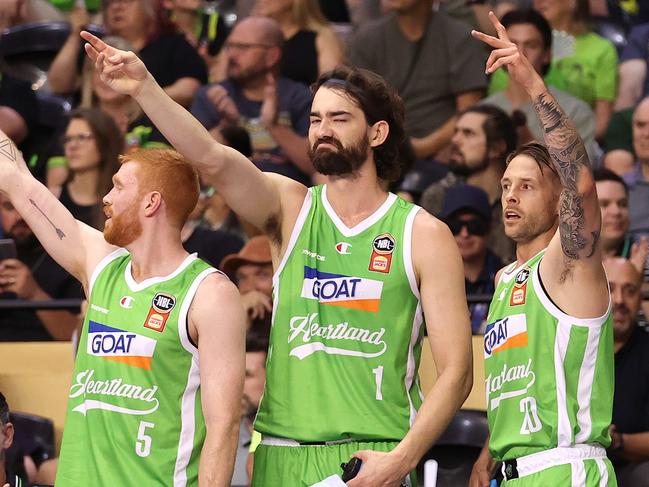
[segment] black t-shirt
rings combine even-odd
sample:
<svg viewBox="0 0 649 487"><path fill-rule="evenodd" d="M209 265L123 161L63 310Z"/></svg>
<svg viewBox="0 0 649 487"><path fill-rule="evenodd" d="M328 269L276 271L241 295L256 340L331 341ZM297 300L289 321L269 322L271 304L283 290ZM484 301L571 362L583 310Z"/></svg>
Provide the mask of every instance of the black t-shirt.
<svg viewBox="0 0 649 487"><path fill-rule="evenodd" d="M0 106L6 106L15 110L24 120L28 128L37 122L38 107L38 103L35 95L29 83L18 79L4 73L0 73Z"/></svg>
<svg viewBox="0 0 649 487"><path fill-rule="evenodd" d="M309 85L315 82L318 76L318 55L316 45L316 33L312 31L301 30L285 41L280 68L281 75L294 81Z"/></svg>
<svg viewBox="0 0 649 487"><path fill-rule="evenodd" d="M39 246L29 251L18 249L18 259L31 268L35 280L42 289L53 299L83 299L83 291L80 283L62 268ZM30 341L51 340L52 338L36 314L35 310L1 310L0 315L0 341ZM16 295L12 293L1 293L0 300L16 299Z"/></svg>
<svg viewBox="0 0 649 487"><path fill-rule="evenodd" d="M615 387L613 407L612 423L616 425L617 430L622 433L636 433L649 431L649 334L643 328L637 328L629 340L615 355Z"/></svg>
<svg viewBox="0 0 649 487"><path fill-rule="evenodd" d="M233 233L219 229L213 230L197 227L193 232L189 238L183 245L186 250L191 253L197 252L199 257L217 269L225 256L239 252L243 245L243 241L240 237Z"/></svg>
<svg viewBox="0 0 649 487"><path fill-rule="evenodd" d="M96 222L100 209L100 204L90 205L81 205L75 202L71 197L68 190L67 184L62 186L60 197L59 195L59 200L73 216L77 220L81 221L86 224L93 227L97 227Z"/></svg>
<svg viewBox="0 0 649 487"><path fill-rule="evenodd" d="M138 54L157 82L163 87L171 85L179 79L186 77L196 78L202 84L206 84L208 80L208 75L205 63L196 50L185 38L182 34L165 34L148 43Z"/></svg>

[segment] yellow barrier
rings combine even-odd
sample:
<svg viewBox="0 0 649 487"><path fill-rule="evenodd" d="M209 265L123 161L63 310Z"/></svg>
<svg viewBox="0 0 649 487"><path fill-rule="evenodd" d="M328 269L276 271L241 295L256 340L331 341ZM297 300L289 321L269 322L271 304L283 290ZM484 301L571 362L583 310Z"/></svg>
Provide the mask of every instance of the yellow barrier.
<svg viewBox="0 0 649 487"><path fill-rule="evenodd" d="M2 362L0 370L0 391L5 395L12 410L36 414L52 419L55 425L57 450L58 451L64 423L67 396L73 368L73 357L72 344L65 342L26 342L24 343L0 343L0 355ZM473 389L462 408L485 410L485 400L484 371L482 352L482 337L474 336L473 341L474 373ZM433 385L437 376L427 339L424 340L420 370L420 380L423 391L428 392Z"/></svg>

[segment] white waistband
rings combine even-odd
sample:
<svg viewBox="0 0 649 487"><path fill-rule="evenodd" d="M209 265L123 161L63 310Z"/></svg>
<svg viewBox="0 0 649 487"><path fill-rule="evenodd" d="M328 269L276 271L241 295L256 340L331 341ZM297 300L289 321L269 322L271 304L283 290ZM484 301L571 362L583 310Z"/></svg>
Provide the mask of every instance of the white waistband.
<svg viewBox="0 0 649 487"><path fill-rule="evenodd" d="M566 464L576 461L591 459L602 459L606 458L606 450L600 445L579 444L569 447L559 447L520 457L515 460L519 478L530 475L550 467ZM503 464L502 471L505 476L505 464Z"/></svg>
<svg viewBox="0 0 649 487"><path fill-rule="evenodd" d="M262 435L262 439L260 444L271 446L286 446L290 447L311 446L329 446L333 445L349 443L355 441L350 438L342 439L341 440L325 441L320 445L311 443L306 445L295 440L291 439Z"/></svg>

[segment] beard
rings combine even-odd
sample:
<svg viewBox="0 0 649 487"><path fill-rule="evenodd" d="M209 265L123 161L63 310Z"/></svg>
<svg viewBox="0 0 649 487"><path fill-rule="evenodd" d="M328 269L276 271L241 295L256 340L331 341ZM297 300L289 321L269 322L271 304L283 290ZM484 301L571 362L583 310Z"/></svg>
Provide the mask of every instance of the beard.
<svg viewBox="0 0 649 487"><path fill-rule="evenodd" d="M137 217L137 205L132 204L124 211L116 216L111 214L111 218L106 221L103 232L105 240L110 244L120 247L125 247L130 244L142 234L142 226Z"/></svg>
<svg viewBox="0 0 649 487"><path fill-rule="evenodd" d="M486 156L475 166L469 166L466 162L465 156L458 151L451 154L448 165L450 171L459 176L463 177L467 177L478 172L485 170L488 166L489 162Z"/></svg>
<svg viewBox="0 0 649 487"><path fill-rule="evenodd" d="M323 137L316 140L308 152L309 157L313 163L315 169L323 175L337 176L352 175L356 173L367 159L367 155L369 147L369 143L367 139L363 137L356 143L347 148L343 147L340 141L332 137ZM317 150L322 143L332 144L336 147L335 151L327 149Z"/></svg>

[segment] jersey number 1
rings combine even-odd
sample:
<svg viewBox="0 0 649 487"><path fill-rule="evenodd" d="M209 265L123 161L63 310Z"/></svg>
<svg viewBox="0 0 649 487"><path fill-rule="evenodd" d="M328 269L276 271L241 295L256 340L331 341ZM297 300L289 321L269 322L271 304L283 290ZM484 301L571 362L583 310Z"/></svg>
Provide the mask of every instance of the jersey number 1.
<svg viewBox="0 0 649 487"><path fill-rule="evenodd" d="M376 400L382 400L382 394L381 390L383 371L384 367L383 366L379 366L371 370L375 374L376 390L376 394L375 396Z"/></svg>

